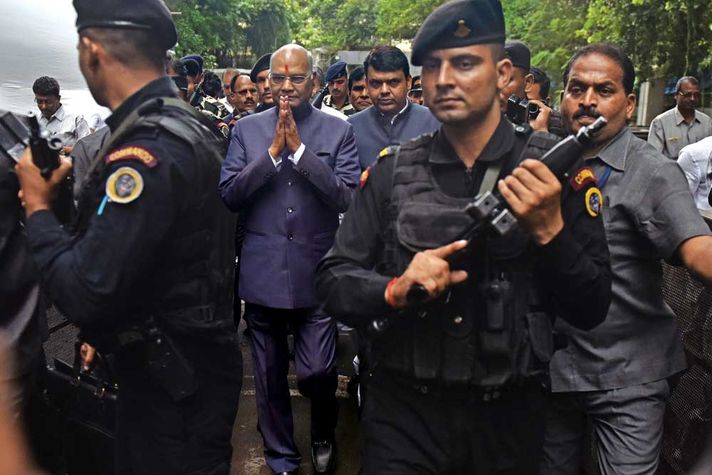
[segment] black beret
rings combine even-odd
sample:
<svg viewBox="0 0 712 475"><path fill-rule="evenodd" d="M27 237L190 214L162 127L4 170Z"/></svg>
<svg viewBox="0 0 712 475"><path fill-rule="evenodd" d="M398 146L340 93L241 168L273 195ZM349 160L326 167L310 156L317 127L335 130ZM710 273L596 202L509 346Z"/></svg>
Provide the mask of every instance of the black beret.
<svg viewBox="0 0 712 475"><path fill-rule="evenodd" d="M90 27L103 28L119 28L144 30L150 33L162 48L167 50L173 47L177 42L178 37L176 27L169 10L163 0L74 0L73 4L77 14L76 26L78 32Z"/></svg>
<svg viewBox="0 0 712 475"><path fill-rule="evenodd" d="M184 61L188 60L192 60L196 62L199 68L197 73L201 73L203 71L204 63L204 59L201 55L197 54L189 54L180 59Z"/></svg>
<svg viewBox="0 0 712 475"><path fill-rule="evenodd" d="M181 60L183 63L187 72L187 75L193 77L193 78L197 77L200 73L201 69L198 62L193 59L189 58L187 59L183 59Z"/></svg>
<svg viewBox="0 0 712 475"><path fill-rule="evenodd" d="M257 83L258 79L257 80L257 75L262 71L270 69L270 60L273 53L266 53L257 60L252 69L250 73L250 77L253 83Z"/></svg>
<svg viewBox="0 0 712 475"><path fill-rule="evenodd" d="M438 49L457 48L477 44L504 43L505 37L505 26L502 8L499 0L454 0L440 6L430 14L420 28L414 39L411 60L412 64L417 66L421 65L426 53Z"/></svg>
<svg viewBox="0 0 712 475"><path fill-rule="evenodd" d="M348 71L346 70L347 64L345 61L337 61L337 62L329 66L326 72L325 76L325 80L327 83L339 77L346 76Z"/></svg>
<svg viewBox="0 0 712 475"><path fill-rule="evenodd" d="M523 69L528 73L530 71L531 63L531 54L529 49L524 42L513 40L508 40L505 44L505 51L506 55L512 62L513 66Z"/></svg>

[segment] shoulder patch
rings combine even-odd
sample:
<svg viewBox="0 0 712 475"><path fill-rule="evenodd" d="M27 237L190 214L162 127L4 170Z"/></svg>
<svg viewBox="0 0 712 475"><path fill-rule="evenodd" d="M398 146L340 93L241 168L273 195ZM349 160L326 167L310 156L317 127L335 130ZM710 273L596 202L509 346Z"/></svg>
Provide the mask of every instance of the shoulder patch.
<svg viewBox="0 0 712 475"><path fill-rule="evenodd" d="M602 210L603 206L603 197L601 191L595 186L588 189L585 196L585 203L586 209L590 216L595 218L599 216Z"/></svg>
<svg viewBox="0 0 712 475"><path fill-rule="evenodd" d="M588 167L583 167L577 171L569 181L571 185L574 190L579 191L585 186L589 183L596 183L596 176L592 168Z"/></svg>
<svg viewBox="0 0 712 475"><path fill-rule="evenodd" d="M105 161L108 164L122 160L131 160L138 161L151 168L155 167L158 163L158 159L150 151L143 147L132 145L119 148L106 156Z"/></svg>
<svg viewBox="0 0 712 475"><path fill-rule="evenodd" d="M126 204L135 201L142 193L144 186L142 175L136 169L129 167L121 167L108 177L106 184L106 196L113 202L122 204Z"/></svg>
<svg viewBox="0 0 712 475"><path fill-rule="evenodd" d="M371 165L364 170L360 176L360 180L359 185L360 189L362 189L366 186L368 179L370 175Z"/></svg>
<svg viewBox="0 0 712 475"><path fill-rule="evenodd" d="M380 151L378 155L378 160L390 155L395 155L399 148L398 146L389 146Z"/></svg>

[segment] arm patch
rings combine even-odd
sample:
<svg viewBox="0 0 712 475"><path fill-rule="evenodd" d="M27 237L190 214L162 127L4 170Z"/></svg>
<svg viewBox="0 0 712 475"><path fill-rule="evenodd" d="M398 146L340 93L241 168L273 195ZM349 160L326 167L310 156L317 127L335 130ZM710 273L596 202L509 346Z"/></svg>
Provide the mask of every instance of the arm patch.
<svg viewBox="0 0 712 475"><path fill-rule="evenodd" d="M121 147L115 150L105 157L105 164L110 164L117 161L124 160L131 160L138 161L150 168L155 167L158 163L158 159L147 149L143 147L132 145Z"/></svg>
<svg viewBox="0 0 712 475"><path fill-rule="evenodd" d="M595 173L591 167L586 166L578 170L570 180L569 179L571 185L574 190L579 191L585 187L589 183L596 183L597 181Z"/></svg>

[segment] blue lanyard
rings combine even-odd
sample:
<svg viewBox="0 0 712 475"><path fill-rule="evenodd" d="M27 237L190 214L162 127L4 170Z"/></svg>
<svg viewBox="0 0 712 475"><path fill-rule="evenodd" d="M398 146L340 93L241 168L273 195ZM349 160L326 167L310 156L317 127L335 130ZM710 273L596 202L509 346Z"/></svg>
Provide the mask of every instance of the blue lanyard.
<svg viewBox="0 0 712 475"><path fill-rule="evenodd" d="M597 180L597 184L598 188L603 188L603 187L606 183L611 175L612 169L610 165L606 165L604 172L601 177Z"/></svg>

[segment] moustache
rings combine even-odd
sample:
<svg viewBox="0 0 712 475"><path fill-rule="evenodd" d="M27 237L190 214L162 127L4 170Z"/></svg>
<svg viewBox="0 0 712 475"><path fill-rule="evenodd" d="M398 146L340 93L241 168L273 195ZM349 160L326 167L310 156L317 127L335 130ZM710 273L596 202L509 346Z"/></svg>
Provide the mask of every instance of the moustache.
<svg viewBox="0 0 712 475"><path fill-rule="evenodd" d="M573 114L572 119L575 120L583 116L587 116L596 119L603 115L597 111L595 107L581 107Z"/></svg>

